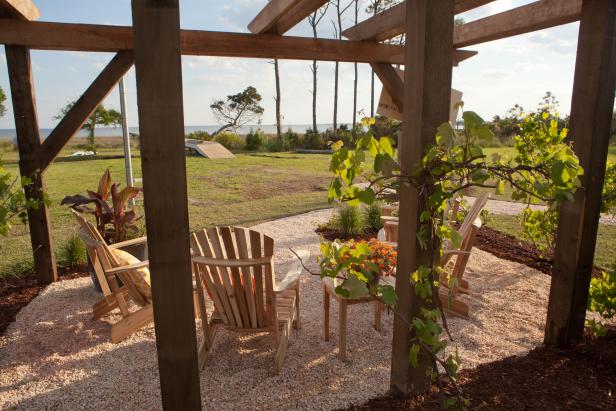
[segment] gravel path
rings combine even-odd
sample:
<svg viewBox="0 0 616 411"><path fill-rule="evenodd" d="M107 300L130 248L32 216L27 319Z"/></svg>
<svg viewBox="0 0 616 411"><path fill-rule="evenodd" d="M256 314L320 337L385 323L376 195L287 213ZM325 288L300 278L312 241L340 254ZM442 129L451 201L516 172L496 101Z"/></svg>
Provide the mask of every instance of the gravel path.
<svg viewBox="0 0 616 411"><path fill-rule="evenodd" d="M153 326L148 327L117 345L109 342L109 324L105 321L92 321L90 309L98 297L86 277L52 284L20 312L15 322L0 339L0 409L156 409L161 408ZM292 336L283 373L275 376L271 340L265 336L240 336L224 331L218 336L208 363L201 373L202 400L205 409L333 409L361 403L388 390L390 362L392 315L383 316L383 332L375 332L371 326L373 306L360 304L349 308L348 345L348 362L341 362L336 357L337 331L337 305L332 303L332 337L328 343L322 339L322 299L320 281L306 273L302 278L302 330ZM464 297L470 305L472 314L470 321L450 318L450 327L465 368L512 355L521 355L542 342L549 283L549 277L525 266L499 259L490 254L474 249L467 274L472 294ZM279 278L284 275L284 266L294 258L288 248L309 250L312 256L309 264L316 269L314 258L318 252L319 240L313 229L331 215L331 210L323 210L261 224L255 228L275 237L277 250L276 260Z"/></svg>
<svg viewBox="0 0 616 411"><path fill-rule="evenodd" d="M489 199L485 208L490 212L495 214L512 215L518 215L526 208L526 204L507 201L491 199ZM600 218L600 223L610 225L616 225L616 215L602 214ZM471 205L474 203L475 199L474 197L465 196L465 200ZM545 209L547 206L539 205L531 205L531 209Z"/></svg>

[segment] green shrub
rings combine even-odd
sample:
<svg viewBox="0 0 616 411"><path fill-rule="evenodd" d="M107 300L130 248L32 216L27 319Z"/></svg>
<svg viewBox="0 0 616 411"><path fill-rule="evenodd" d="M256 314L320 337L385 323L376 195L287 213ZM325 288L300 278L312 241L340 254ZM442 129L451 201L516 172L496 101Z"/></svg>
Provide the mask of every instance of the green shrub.
<svg viewBox="0 0 616 411"><path fill-rule="evenodd" d="M299 134L295 132L291 129L289 128L282 136L285 141L286 139L287 145L288 143L289 148L295 148L299 146L300 142L300 138Z"/></svg>
<svg viewBox="0 0 616 411"><path fill-rule="evenodd" d="M301 146L306 149L323 149L327 148L326 141L323 135L317 131L310 129L308 129L304 135L301 142Z"/></svg>
<svg viewBox="0 0 616 411"><path fill-rule="evenodd" d="M219 143L229 150L236 150L242 148L243 144L242 141L238 135L230 132L220 132L214 139L214 141Z"/></svg>
<svg viewBox="0 0 616 411"><path fill-rule="evenodd" d="M266 143L266 147L267 151L272 152L280 152L289 151L290 147L289 143L284 134L282 134L280 139L275 137L268 139Z"/></svg>
<svg viewBox="0 0 616 411"><path fill-rule="evenodd" d="M381 219L382 212L381 211L381 206L378 202L374 202L366 207L364 210L364 219L365 227L369 229L377 231L383 228L383 223Z"/></svg>
<svg viewBox="0 0 616 411"><path fill-rule="evenodd" d="M70 267L76 267L86 263L87 259L86 249L83 243L77 235L74 235L59 247L58 254L58 260L59 264Z"/></svg>
<svg viewBox="0 0 616 411"><path fill-rule="evenodd" d="M590 290L587 310L598 314L604 320L612 320L616 315L616 264L610 272L603 272L601 278L591 278ZM585 322L595 336L605 335L605 328L603 323L592 319Z"/></svg>
<svg viewBox="0 0 616 411"><path fill-rule="evenodd" d="M247 134L245 142L245 149L249 151L257 151L263 148L266 142L266 138L262 130L258 128L255 132L251 129L249 133Z"/></svg>
<svg viewBox="0 0 616 411"><path fill-rule="evenodd" d="M4 267L0 273L0 278L3 278L11 276L20 277L28 273L34 272L34 262L31 256L10 263Z"/></svg>
<svg viewBox="0 0 616 411"><path fill-rule="evenodd" d="M520 219L522 230L522 237L534 244L537 249L539 250L543 258L545 253L553 253L555 245L555 238L558 225L558 212L555 210L534 210L530 208L525 208L522 213Z"/></svg>
<svg viewBox="0 0 616 411"><path fill-rule="evenodd" d="M343 235L350 236L356 235L360 234L364 232L364 222L360 210L358 206L350 206L346 205L339 209L338 215L336 221L336 225Z"/></svg>
<svg viewBox="0 0 616 411"><path fill-rule="evenodd" d="M204 141L209 141L213 138L212 137L208 132L200 130L197 130L186 135L187 140L188 139L192 139Z"/></svg>

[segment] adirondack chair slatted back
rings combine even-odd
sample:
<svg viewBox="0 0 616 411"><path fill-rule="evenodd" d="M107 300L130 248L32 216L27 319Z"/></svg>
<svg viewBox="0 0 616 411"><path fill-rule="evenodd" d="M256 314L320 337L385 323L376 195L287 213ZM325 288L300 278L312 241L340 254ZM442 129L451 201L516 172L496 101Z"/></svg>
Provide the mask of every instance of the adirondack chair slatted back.
<svg viewBox="0 0 616 411"><path fill-rule="evenodd" d="M191 233L191 245L193 257L203 257L194 264L195 269L212 299L217 312L226 326L238 328L265 328L272 324L275 312L273 291L274 283L274 271L273 266L274 244L273 239L258 232L239 227L215 227Z"/></svg>
<svg viewBox="0 0 616 411"><path fill-rule="evenodd" d="M463 240L468 237L468 233L472 226L480 215L483 209L486 205L489 198L489 193L485 192L476 198L467 215L459 228L458 232Z"/></svg>
<svg viewBox="0 0 616 411"><path fill-rule="evenodd" d="M113 293L118 291L120 287L114 276L106 276L104 273L110 269L122 266L94 225L93 225L77 212L71 209L79 224L79 237L84 243L91 262L104 295L108 298ZM117 275L126 287L129 294L136 303L140 305L145 305L147 300L133 283L127 273L118 273Z"/></svg>

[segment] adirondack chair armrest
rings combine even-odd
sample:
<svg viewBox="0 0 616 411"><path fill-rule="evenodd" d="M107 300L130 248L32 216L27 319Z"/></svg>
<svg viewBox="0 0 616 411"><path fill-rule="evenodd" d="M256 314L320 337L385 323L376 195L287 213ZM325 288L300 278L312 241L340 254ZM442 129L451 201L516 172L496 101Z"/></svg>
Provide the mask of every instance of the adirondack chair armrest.
<svg viewBox="0 0 616 411"><path fill-rule="evenodd" d="M454 255L470 255L471 253L471 251L456 250L443 250L443 256Z"/></svg>
<svg viewBox="0 0 616 411"><path fill-rule="evenodd" d="M106 274L109 275L117 274L117 273L134 270L141 268L147 267L149 266L149 262L150 261L146 260L141 262L133 264L117 267L106 270Z"/></svg>
<svg viewBox="0 0 616 411"><path fill-rule="evenodd" d="M148 237L145 236L137 238L129 240L128 240L110 245L109 244L109 248L115 249L119 249L130 246L140 244L147 242L147 238Z"/></svg>
<svg viewBox="0 0 616 411"><path fill-rule="evenodd" d="M291 266L284 279L276 284L274 287L274 293L280 293L286 290L295 285L299 281L303 268L300 261L296 260ZM309 257L309 252L302 250L296 253L303 259Z"/></svg>

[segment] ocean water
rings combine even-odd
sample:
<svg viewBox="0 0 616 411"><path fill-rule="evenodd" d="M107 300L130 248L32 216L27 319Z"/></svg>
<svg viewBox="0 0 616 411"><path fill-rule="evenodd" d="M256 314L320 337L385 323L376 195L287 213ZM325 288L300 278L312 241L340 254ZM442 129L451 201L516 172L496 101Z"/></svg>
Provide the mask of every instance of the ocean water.
<svg viewBox="0 0 616 411"><path fill-rule="evenodd" d="M255 130L259 128L268 134L276 134L276 125L262 125L247 125L238 129L239 134L247 134L251 129ZM113 137L122 135L122 129L119 127L96 127L96 136L103 137ZM185 126L185 134L200 130L211 133L217 131L220 126L214 125L206 125L202 126ZM298 133L303 133L313 125L309 124L291 124L282 126L284 131L290 129ZM15 129L0 129L0 139L12 139L16 137L16 133ZM47 137L51 132L52 128L41 128L40 132L43 139ZM328 128L332 128L332 124L318 124L319 131L324 131ZM129 133L139 133L139 127L129 127ZM83 137L87 137L87 131L82 130L76 135Z"/></svg>

